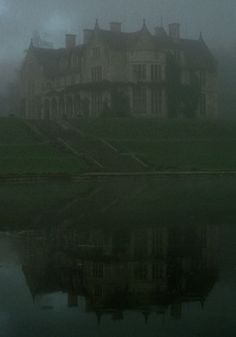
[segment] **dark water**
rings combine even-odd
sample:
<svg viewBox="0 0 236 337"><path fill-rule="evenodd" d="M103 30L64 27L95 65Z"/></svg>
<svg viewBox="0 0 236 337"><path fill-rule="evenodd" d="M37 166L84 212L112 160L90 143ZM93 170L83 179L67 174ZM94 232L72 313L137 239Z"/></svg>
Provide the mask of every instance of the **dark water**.
<svg viewBox="0 0 236 337"><path fill-rule="evenodd" d="M2 186L0 194L1 203L0 266L0 336L23 337L77 337L104 336L108 337L145 336L182 336L215 336L234 337L236 333L236 228L234 177L208 178L125 179L121 180L84 181L77 184L51 185Z"/></svg>

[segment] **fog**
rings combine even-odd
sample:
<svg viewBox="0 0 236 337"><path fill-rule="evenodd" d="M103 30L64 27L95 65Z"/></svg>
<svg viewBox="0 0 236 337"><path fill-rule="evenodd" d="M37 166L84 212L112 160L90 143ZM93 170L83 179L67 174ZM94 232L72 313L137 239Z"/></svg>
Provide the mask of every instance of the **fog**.
<svg viewBox="0 0 236 337"><path fill-rule="evenodd" d="M229 49L236 45L236 39L235 35L236 27L235 17L236 9L236 0L146 0L72 0L68 1L62 0L0 0L0 41L1 45L0 54L0 65L1 77L0 90L6 82L13 80L17 74L16 69L19 69L19 62L23 59L25 51L35 30L39 31L42 37L47 40L54 42L55 47L62 46L65 32L72 32L78 34L78 41L82 41L82 32L84 28L92 28L97 18L102 27L108 27L109 21L121 21L123 25L123 30L131 31L140 29L144 17L151 32L156 25L161 25L161 20L166 27L168 23L177 21L181 23L181 35L187 37L197 39L201 30L206 41L211 48L218 49L220 48Z"/></svg>
<svg viewBox="0 0 236 337"><path fill-rule="evenodd" d="M93 26L96 18L98 18L101 25L106 26L111 20L117 20L122 22L125 30L134 30L138 29L142 23L142 19L145 18L151 31L154 26L160 24L162 16L164 25L172 21L178 21L182 23L182 34L191 37L198 37L200 31L202 31L208 43L216 47L223 46L228 46L235 43L235 37L236 25L235 21L236 5L235 0L149 0L72 0L68 1L62 0L0 0L0 7L1 23L0 37L1 47L0 56L1 60L10 58L14 60L21 57L28 44L34 30L38 30L42 34L46 34L47 39L58 41L58 33L70 32L81 33L83 28L89 27Z"/></svg>

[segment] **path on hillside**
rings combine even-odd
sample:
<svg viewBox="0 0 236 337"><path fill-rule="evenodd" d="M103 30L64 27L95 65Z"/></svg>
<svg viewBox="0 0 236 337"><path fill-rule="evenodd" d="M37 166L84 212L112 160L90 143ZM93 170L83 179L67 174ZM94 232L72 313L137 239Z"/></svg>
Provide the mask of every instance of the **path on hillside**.
<svg viewBox="0 0 236 337"><path fill-rule="evenodd" d="M135 154L130 152L121 152L113 145L107 140L101 137L95 136L90 134L86 134L82 131L77 126L73 126L69 120L67 125L72 130L78 133L82 138L86 139L88 137L96 142L96 146L100 145L100 151L103 152L104 156L102 159L100 157L100 162L103 163L103 167L106 169L115 167L119 169L119 168L123 171L132 169L140 171L147 170L149 166ZM88 147L86 141L84 145L88 152L88 153L92 153L95 158L99 154L93 149Z"/></svg>
<svg viewBox="0 0 236 337"><path fill-rule="evenodd" d="M143 172L148 170L148 165L138 158L136 154L128 152L121 152L103 138L94 136L89 134L86 134L77 127L73 125L70 121L38 121L32 120L27 122L33 131L35 131L38 136L47 137L49 141L56 143L80 158L85 160L90 167L90 171L111 172Z"/></svg>

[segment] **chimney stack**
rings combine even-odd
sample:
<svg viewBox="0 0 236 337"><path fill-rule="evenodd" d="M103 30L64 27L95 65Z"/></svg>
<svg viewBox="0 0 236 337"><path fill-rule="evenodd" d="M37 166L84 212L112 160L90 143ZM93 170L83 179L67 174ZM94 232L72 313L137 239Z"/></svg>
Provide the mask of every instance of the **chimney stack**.
<svg viewBox="0 0 236 337"><path fill-rule="evenodd" d="M180 39L180 24L178 23L171 23L173 24L169 24L169 36L174 39L176 39L174 40Z"/></svg>
<svg viewBox="0 0 236 337"><path fill-rule="evenodd" d="M75 47L76 47L76 35L74 34L66 34L65 39L65 45L66 49L71 49Z"/></svg>
<svg viewBox="0 0 236 337"><path fill-rule="evenodd" d="M110 31L115 32L121 32L121 23L119 22L111 22L110 25Z"/></svg>

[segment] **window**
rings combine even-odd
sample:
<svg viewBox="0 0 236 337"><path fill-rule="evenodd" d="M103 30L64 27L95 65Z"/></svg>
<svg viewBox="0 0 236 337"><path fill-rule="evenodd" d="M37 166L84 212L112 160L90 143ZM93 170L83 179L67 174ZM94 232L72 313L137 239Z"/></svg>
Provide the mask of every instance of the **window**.
<svg viewBox="0 0 236 337"><path fill-rule="evenodd" d="M28 94L32 96L34 96L35 92L35 82L33 80L29 80L31 81L28 81Z"/></svg>
<svg viewBox="0 0 236 337"><path fill-rule="evenodd" d="M92 97L91 104L92 113L93 115L97 115L101 113L102 111L102 95L98 92L99 93L96 92L92 93Z"/></svg>
<svg viewBox="0 0 236 337"><path fill-rule="evenodd" d="M147 111L147 101L146 88L144 87L135 87L133 91L133 105L134 113L139 114L145 114Z"/></svg>
<svg viewBox="0 0 236 337"><path fill-rule="evenodd" d="M92 49L92 56L95 57L100 57L101 55L101 48L100 47L96 47Z"/></svg>
<svg viewBox="0 0 236 337"><path fill-rule="evenodd" d="M134 270L134 278L137 280L146 280L148 276L148 268L146 264L139 263L135 265Z"/></svg>
<svg viewBox="0 0 236 337"><path fill-rule="evenodd" d="M151 92L151 110L152 114L161 115L162 109L162 92L158 90L154 89Z"/></svg>
<svg viewBox="0 0 236 337"><path fill-rule="evenodd" d="M185 69L182 73L182 84L190 84L190 72L186 70Z"/></svg>
<svg viewBox="0 0 236 337"><path fill-rule="evenodd" d="M206 96L205 94L201 94L200 99L200 114L203 116L207 115L206 114Z"/></svg>
<svg viewBox="0 0 236 337"><path fill-rule="evenodd" d="M70 64L72 68L73 67L77 66L77 56L76 55L72 55L71 58Z"/></svg>
<svg viewBox="0 0 236 337"><path fill-rule="evenodd" d="M152 278L153 280L157 280L163 278L164 278L165 274L165 269L164 265L160 262L161 263L156 264L158 263L152 265Z"/></svg>
<svg viewBox="0 0 236 337"><path fill-rule="evenodd" d="M93 268L93 277L98 278L103 278L104 271L103 266L103 264L101 263L94 263Z"/></svg>
<svg viewBox="0 0 236 337"><path fill-rule="evenodd" d="M80 83L80 73L77 73L75 79L76 83Z"/></svg>
<svg viewBox="0 0 236 337"><path fill-rule="evenodd" d="M174 55L175 61L179 63L181 60L181 54L179 50L175 50L174 53Z"/></svg>
<svg viewBox="0 0 236 337"><path fill-rule="evenodd" d="M133 66L133 76L134 80L146 80L146 65L144 64L136 64L134 65Z"/></svg>
<svg viewBox="0 0 236 337"><path fill-rule="evenodd" d="M103 293L103 290L101 286L95 286L94 291L94 296L97 297L102 297Z"/></svg>
<svg viewBox="0 0 236 337"><path fill-rule="evenodd" d="M100 66L95 66L97 67L92 67L91 70L91 80L94 81L101 81L102 79L102 67Z"/></svg>
<svg viewBox="0 0 236 337"><path fill-rule="evenodd" d="M154 81L160 81L162 79L161 70L161 66L157 64L152 64L151 67L151 80Z"/></svg>
<svg viewBox="0 0 236 337"><path fill-rule="evenodd" d="M154 256L158 256L164 253L165 251L165 246L164 233L162 229L160 229L155 231L154 230L152 237L152 255Z"/></svg>

